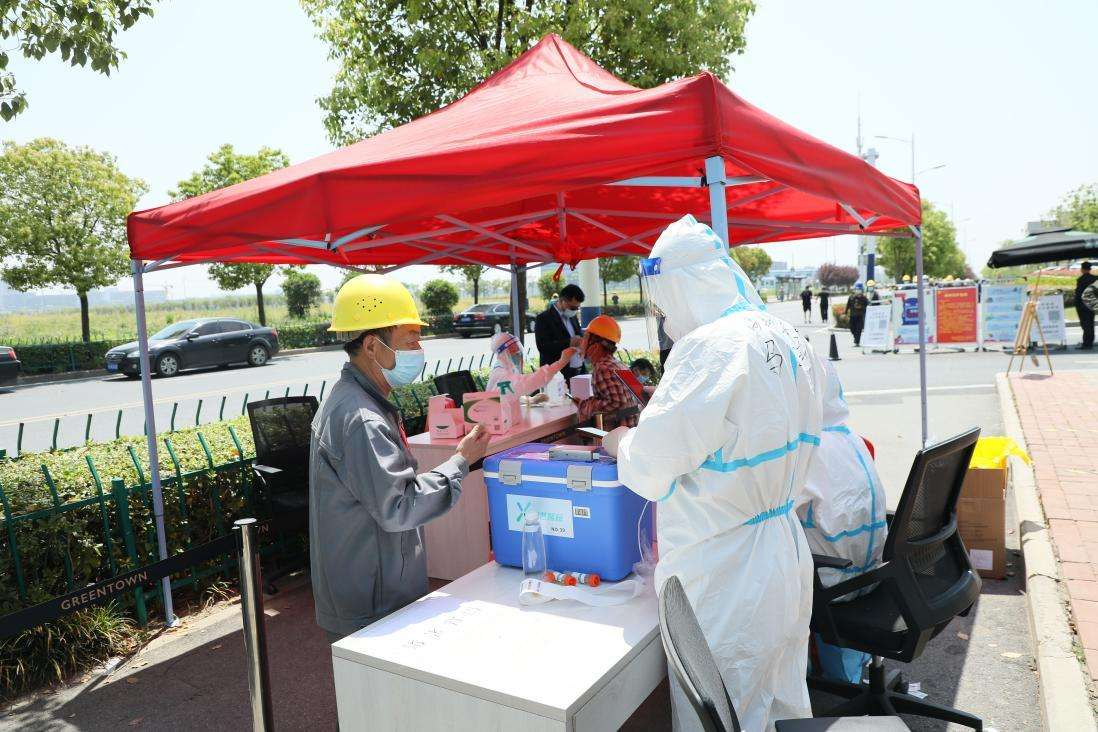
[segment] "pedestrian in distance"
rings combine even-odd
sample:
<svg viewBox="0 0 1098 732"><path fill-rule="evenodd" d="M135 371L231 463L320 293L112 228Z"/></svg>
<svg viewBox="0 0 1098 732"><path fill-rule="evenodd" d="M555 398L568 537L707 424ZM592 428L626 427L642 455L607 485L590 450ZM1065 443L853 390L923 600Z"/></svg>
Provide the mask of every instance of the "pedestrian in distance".
<svg viewBox="0 0 1098 732"><path fill-rule="evenodd" d="M829 323L829 302L830 294L827 287L823 287L818 295L819 303L821 323L825 325Z"/></svg>
<svg viewBox="0 0 1098 732"><path fill-rule="evenodd" d="M812 294L810 287L807 284L800 294L805 324L811 323L811 316Z"/></svg>
<svg viewBox="0 0 1098 732"><path fill-rule="evenodd" d="M866 311L869 305L869 301L864 292L864 285L860 282L855 284L855 291L849 297L846 306L846 312L849 318L849 327L854 339L854 343L855 347L860 347L860 338L864 328Z"/></svg>
<svg viewBox="0 0 1098 732"><path fill-rule="evenodd" d="M1092 264L1088 260L1081 263L1081 274L1076 283L1075 291L1074 304L1083 333L1082 341L1077 350L1092 350L1094 346L1095 332L1095 312L1084 303L1083 296L1084 291L1098 280L1098 276L1091 274Z"/></svg>

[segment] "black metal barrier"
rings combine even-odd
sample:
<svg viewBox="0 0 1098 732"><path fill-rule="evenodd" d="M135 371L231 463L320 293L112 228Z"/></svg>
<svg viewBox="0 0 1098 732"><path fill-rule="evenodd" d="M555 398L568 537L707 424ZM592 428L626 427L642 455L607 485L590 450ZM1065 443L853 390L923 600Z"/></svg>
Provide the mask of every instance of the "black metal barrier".
<svg viewBox="0 0 1098 732"><path fill-rule="evenodd" d="M269 522L257 523L253 518L235 521L232 535L227 535L162 560L87 586L31 607L0 617L0 639L15 635L41 624L78 611L156 582L170 575L223 554L235 552L238 560L244 641L247 655L250 699L254 731L264 732L273 728L268 670L259 545L259 537L272 529Z"/></svg>

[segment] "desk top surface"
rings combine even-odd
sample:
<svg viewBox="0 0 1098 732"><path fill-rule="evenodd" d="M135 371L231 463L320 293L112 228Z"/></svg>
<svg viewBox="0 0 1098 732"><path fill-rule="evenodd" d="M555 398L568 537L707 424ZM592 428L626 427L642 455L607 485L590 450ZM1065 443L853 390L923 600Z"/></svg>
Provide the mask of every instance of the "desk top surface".
<svg viewBox="0 0 1098 732"><path fill-rule="evenodd" d="M334 656L549 717L566 720L651 642L659 642L656 596L650 587L625 604L608 607L590 607L574 601L557 600L537 606L520 606L518 599L522 571L490 562L414 603L333 645Z"/></svg>
<svg viewBox="0 0 1098 732"><path fill-rule="evenodd" d="M490 438L488 454L492 454L529 441L564 428L575 422L577 408L571 403L558 406L531 406L522 408L524 420L522 424L515 427L508 433L501 435L495 435ZM460 442L460 438L431 438L429 432L425 432L409 437L411 447L431 447L435 446L453 448Z"/></svg>

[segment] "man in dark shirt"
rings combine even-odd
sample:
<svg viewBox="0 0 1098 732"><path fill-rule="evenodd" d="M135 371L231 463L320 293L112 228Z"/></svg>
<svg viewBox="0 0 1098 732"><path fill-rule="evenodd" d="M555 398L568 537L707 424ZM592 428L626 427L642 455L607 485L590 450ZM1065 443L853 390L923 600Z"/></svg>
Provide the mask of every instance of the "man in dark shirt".
<svg viewBox="0 0 1098 732"><path fill-rule="evenodd" d="M550 304L546 310L538 315L535 321L535 339L539 354L541 366L547 365L557 362L565 348L579 346L583 333L578 320L579 309L585 298L582 289L572 283L563 287L556 302ZM577 374L582 373L582 358L577 356L561 372L566 380Z"/></svg>
<svg viewBox="0 0 1098 732"><path fill-rule="evenodd" d="M825 287L818 293L821 322L826 325L829 321L829 300L830 294L827 288Z"/></svg>
<svg viewBox="0 0 1098 732"><path fill-rule="evenodd" d="M1083 333L1082 343L1076 348L1080 350L1092 350L1094 346L1095 330L1095 314L1083 303L1082 296L1084 290L1098 279L1091 271L1092 266L1090 261L1084 261L1081 265L1082 274L1077 280L1075 289L1074 304Z"/></svg>
<svg viewBox="0 0 1098 732"><path fill-rule="evenodd" d="M860 348L860 338L864 328L866 311L870 302L864 293L864 286L860 283L855 284L855 292L849 296L846 306L846 312L849 317L849 326L854 339L854 345Z"/></svg>
<svg viewBox="0 0 1098 732"><path fill-rule="evenodd" d="M812 292L809 286L806 285L804 289L800 294L804 316L804 323L811 323L811 308Z"/></svg>

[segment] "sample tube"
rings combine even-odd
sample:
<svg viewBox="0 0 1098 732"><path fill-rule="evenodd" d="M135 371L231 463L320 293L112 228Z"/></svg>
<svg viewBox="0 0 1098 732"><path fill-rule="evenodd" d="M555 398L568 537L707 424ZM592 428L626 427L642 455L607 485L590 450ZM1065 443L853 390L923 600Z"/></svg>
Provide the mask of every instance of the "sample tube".
<svg viewBox="0 0 1098 732"><path fill-rule="evenodd" d="M597 587L601 584L601 580L598 574L591 574L575 572L566 573L578 583L588 585L592 587Z"/></svg>
<svg viewBox="0 0 1098 732"><path fill-rule="evenodd" d="M578 580L569 573L563 573L550 570L547 570L544 575L544 579L547 581L568 586L575 586Z"/></svg>

